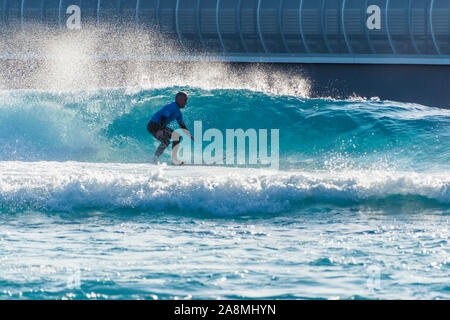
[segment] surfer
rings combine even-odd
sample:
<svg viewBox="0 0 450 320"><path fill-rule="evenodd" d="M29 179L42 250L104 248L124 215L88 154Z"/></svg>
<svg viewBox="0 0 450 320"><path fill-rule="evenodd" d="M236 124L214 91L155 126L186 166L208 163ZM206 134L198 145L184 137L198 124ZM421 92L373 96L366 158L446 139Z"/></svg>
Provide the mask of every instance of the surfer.
<svg viewBox="0 0 450 320"><path fill-rule="evenodd" d="M177 147L180 142L181 136L173 130L166 126L174 120L177 120L180 127L194 142L195 140L183 122L182 114L180 110L186 107L188 99L188 95L184 92L179 92L176 96L175 101L167 105L153 115L147 126L147 130L161 143L157 149L152 160L153 163L157 163L160 156L169 145L171 140L173 141L172 146L172 162L178 165L182 165L185 163L177 161L177 153L178 149Z"/></svg>

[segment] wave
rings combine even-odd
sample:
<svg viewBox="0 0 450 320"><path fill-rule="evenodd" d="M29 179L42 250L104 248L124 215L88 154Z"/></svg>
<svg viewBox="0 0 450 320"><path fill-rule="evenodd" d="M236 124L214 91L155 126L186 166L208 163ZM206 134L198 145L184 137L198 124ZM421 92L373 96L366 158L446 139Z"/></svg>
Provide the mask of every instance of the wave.
<svg viewBox="0 0 450 320"><path fill-rule="evenodd" d="M356 99L350 100L308 99L290 95L277 95L249 89L205 89L189 87L175 87L153 88L134 87L71 92L28 91L0 91L0 161L70 161L139 163L147 161L156 148L155 140L146 132L146 125L153 113L173 99L173 95L179 90L186 90L190 95L189 105L183 113L187 125L192 129L194 121L202 120L204 129L216 128L224 132L228 128L280 129L280 164L283 169L324 169L349 168L370 169L393 168L408 170L448 169L450 161L450 111L417 105L387 101Z"/></svg>
<svg viewBox="0 0 450 320"><path fill-rule="evenodd" d="M0 162L0 202L2 211L10 212L31 209L53 212L69 212L81 210L99 210L104 211L126 209L144 211L158 211L173 210L185 212L202 212L218 215L237 215L257 213L278 213L313 204L346 206L393 207L409 206L410 210L426 207L450 207L450 172L423 173L374 171L342 171L338 172L320 171L313 172L299 171L288 172L259 169L208 167L179 167L130 164L94 164L71 162L64 163L56 162Z"/></svg>

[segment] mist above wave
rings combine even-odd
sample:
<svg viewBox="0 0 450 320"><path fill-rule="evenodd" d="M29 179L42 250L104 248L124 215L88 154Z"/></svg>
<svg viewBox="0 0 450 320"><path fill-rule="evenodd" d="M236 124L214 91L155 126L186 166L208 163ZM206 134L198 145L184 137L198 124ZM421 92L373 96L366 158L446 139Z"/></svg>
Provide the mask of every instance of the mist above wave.
<svg viewBox="0 0 450 320"><path fill-rule="evenodd" d="M2 62L0 66L0 88L6 89L17 88L29 88L56 91L76 91L118 86L125 87L141 86L147 88L160 88L178 86L200 87L206 89L243 89L268 93L304 97L308 97L310 88L309 80L305 79L299 70L281 70L266 64L241 65L210 62L184 63L185 58L191 54L202 55L201 52L181 52L174 39L148 30L138 30L131 28L116 30L118 26L91 27L87 26L80 31L53 32L40 25L26 27L23 32L10 32L4 37L0 37L0 50Z"/></svg>

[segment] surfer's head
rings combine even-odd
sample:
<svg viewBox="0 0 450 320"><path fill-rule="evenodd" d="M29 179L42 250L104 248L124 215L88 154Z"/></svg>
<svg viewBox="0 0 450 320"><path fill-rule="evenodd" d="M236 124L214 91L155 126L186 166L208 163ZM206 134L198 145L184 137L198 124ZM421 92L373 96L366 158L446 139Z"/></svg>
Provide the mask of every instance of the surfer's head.
<svg viewBox="0 0 450 320"><path fill-rule="evenodd" d="M180 108L184 108L187 104L188 100L188 95L184 92L179 92L176 96L175 101Z"/></svg>

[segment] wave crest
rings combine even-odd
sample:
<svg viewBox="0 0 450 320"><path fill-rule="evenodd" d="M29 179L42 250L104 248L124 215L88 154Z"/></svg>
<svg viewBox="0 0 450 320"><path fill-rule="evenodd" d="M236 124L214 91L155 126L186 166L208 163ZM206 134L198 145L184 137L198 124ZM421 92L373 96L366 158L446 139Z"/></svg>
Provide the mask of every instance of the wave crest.
<svg viewBox="0 0 450 320"><path fill-rule="evenodd" d="M370 171L314 172L285 172L256 169L222 168L216 167L175 167L144 165L116 164L92 164L43 162L35 163L13 162L1 162L0 167L0 202L4 210L23 210L28 208L53 211L136 209L143 211L160 211L173 209L188 212L204 212L221 215L238 215L256 213L278 213L309 204L332 204L348 206L362 205L375 206L387 205L390 198L400 198L406 203L408 198L421 199L434 205L445 206L450 205L450 172L426 173Z"/></svg>
<svg viewBox="0 0 450 320"><path fill-rule="evenodd" d="M147 133L146 126L153 113L172 100L177 90L186 90L190 95L190 102L183 114L188 127L192 130L194 121L202 121L204 131L210 128L217 128L223 132L227 129L280 129L280 167L300 169L395 167L402 170L449 169L450 156L450 111L387 101L341 101L321 99L304 99L287 95L272 95L260 92L232 89L210 90L188 87L170 87L157 89L128 88L104 89L74 93L56 93L36 91L12 91L0 92L0 161L77 161L100 162L147 162L156 149L156 141Z"/></svg>

